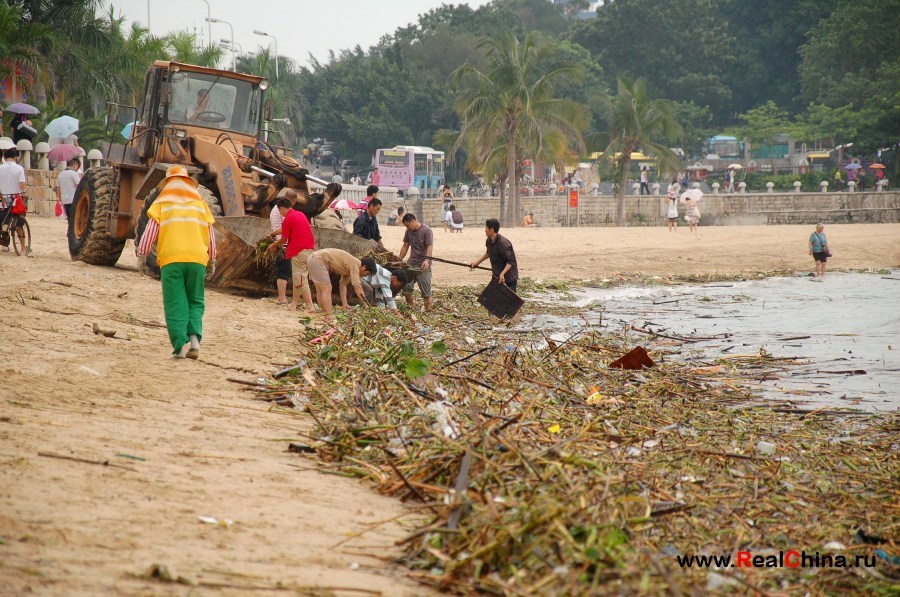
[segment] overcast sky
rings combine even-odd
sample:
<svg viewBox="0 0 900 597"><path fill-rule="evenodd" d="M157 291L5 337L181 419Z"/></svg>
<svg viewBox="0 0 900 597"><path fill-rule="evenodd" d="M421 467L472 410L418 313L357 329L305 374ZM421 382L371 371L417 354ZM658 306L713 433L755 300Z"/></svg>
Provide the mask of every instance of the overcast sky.
<svg viewBox="0 0 900 597"><path fill-rule="evenodd" d="M329 50L351 49L358 45L366 50L384 35L392 33L398 28L417 21L418 15L449 2L438 0L328 0L316 2L307 0L208 0L212 17L230 22L234 29L234 40L247 53L255 52L259 47L271 43L272 39L252 34L255 29L277 37L279 55L292 57L302 66L307 65L309 53L325 63ZM128 24L135 20L146 27L149 12L150 27L153 34L160 35L185 29L207 40L207 4L202 0L110 0L117 16L124 16ZM231 39L230 27L223 23L212 23L212 40ZM467 4L474 8L487 4L488 0L458 0L452 4Z"/></svg>

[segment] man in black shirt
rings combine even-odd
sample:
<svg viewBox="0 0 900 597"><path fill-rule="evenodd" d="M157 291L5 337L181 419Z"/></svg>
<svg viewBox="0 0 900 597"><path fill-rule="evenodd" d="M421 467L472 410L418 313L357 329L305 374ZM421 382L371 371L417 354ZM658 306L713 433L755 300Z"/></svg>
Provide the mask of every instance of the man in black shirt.
<svg viewBox="0 0 900 597"><path fill-rule="evenodd" d="M374 196L369 202L365 211L360 214L355 221L353 227L353 234L362 238L376 241L380 249L384 250L379 229L378 222L376 217L382 206L382 201Z"/></svg>
<svg viewBox="0 0 900 597"><path fill-rule="evenodd" d="M486 252L476 261L472 261L469 265L472 270L486 259L490 260L493 277L514 291L516 290L518 278L517 262L514 250L510 241L499 234L500 224L497 219L488 219L485 224L486 246Z"/></svg>

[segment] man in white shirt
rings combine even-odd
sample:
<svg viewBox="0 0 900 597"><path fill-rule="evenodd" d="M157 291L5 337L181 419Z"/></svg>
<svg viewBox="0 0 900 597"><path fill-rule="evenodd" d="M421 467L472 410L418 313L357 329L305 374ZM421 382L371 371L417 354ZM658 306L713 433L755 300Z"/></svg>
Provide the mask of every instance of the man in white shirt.
<svg viewBox="0 0 900 597"><path fill-rule="evenodd" d="M0 222L2 222L2 230L0 230L0 245L2 245L2 252L9 252L9 224L7 216L18 194L24 196L26 192L26 178L24 168L17 163L18 152L14 147L3 151L3 162L0 166ZM24 231L20 230L19 233L24 245Z"/></svg>
<svg viewBox="0 0 900 597"><path fill-rule="evenodd" d="M62 205L65 212L67 221L71 221L74 207L74 198L77 187L81 179L81 175L79 172L81 165L79 158L72 158L67 163L67 169L59 174L57 191L59 200Z"/></svg>
<svg viewBox="0 0 900 597"><path fill-rule="evenodd" d="M340 171L335 170L334 174L333 174L331 182L333 183L337 183L339 184L343 182L343 179L339 172Z"/></svg>

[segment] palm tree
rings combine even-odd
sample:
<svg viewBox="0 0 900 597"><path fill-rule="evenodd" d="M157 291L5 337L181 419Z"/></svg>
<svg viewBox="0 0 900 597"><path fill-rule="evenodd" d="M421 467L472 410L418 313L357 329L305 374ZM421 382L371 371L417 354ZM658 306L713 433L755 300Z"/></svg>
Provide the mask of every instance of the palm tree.
<svg viewBox="0 0 900 597"><path fill-rule="evenodd" d="M613 164L619 176L615 191L617 199L616 226L624 226L625 197L632 152L640 149L645 154L657 160L660 171L675 172L680 168L680 162L676 154L664 144L658 143L659 139L673 140L681 134L681 128L673 116L672 103L666 100L655 99L651 96L643 79L632 80L621 76L617 81L617 95L601 97L599 111L606 123L608 143L602 157Z"/></svg>
<svg viewBox="0 0 900 597"><path fill-rule="evenodd" d="M197 47L195 37L187 31L181 31L168 35L167 40L167 47L173 59L178 62L216 68L225 54L222 45L214 44L204 47Z"/></svg>
<svg viewBox="0 0 900 597"><path fill-rule="evenodd" d="M587 110L573 101L556 97L558 86L581 76L581 68L575 65L551 63L554 46L540 43L536 34L528 33L522 43L511 34L482 42L478 47L486 52L489 67L483 72L469 62L453 72L456 83L468 82L469 86L456 100L455 105L461 124L458 136L449 153L453 155L461 147L467 148L471 160L483 171L495 166L498 153L505 153L506 177L510 185L510 196L502 216L508 221L518 221L521 211L517 166L521 156L541 157L555 163L561 163L571 155L573 146L580 149L584 146L580 131L586 127L588 120Z"/></svg>

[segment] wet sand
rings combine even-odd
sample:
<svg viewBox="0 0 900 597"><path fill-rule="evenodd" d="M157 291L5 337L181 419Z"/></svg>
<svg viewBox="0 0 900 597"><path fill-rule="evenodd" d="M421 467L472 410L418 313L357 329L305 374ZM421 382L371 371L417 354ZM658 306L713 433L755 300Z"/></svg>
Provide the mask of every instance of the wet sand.
<svg viewBox="0 0 900 597"><path fill-rule="evenodd" d="M130 243L116 268L99 268L68 260L64 221L33 217L34 257L0 256L0 296L3 302L4 385L0 398L0 577L10 592L74 595L163 593L237 595L262 587L349 587L397 595L421 595L427 592L380 559L394 555L393 541L405 534L401 525L389 522L337 548L335 544L373 524L410 513L402 503L378 496L355 480L319 474L312 457L284 453L284 438L301 438L308 424L302 417L292 424L226 378L249 380L295 362L300 352L297 319L271 300L208 291L202 360L173 362L169 355L158 281L138 276ZM516 247L522 275L538 279L594 280L619 273L655 275L714 274L812 268L805 246L812 227L703 228L693 236L684 227L671 234L664 228L504 229ZM827 226L837 268L891 267L900 264L900 224ZM456 236L435 229L435 255L462 262L477 258L484 250L483 228L469 228ZM484 283L486 273L444 265L435 266L435 286ZM139 577L153 564L164 564L200 587L165 584ZM400 250L402 227L383 228L387 248ZM229 528L199 522L198 515L235 520ZM38 455L46 453L120 465L108 466ZM115 339L92 334L92 324L117 332Z"/></svg>

